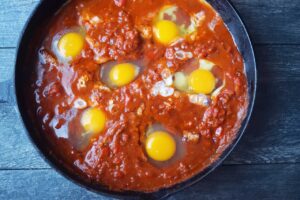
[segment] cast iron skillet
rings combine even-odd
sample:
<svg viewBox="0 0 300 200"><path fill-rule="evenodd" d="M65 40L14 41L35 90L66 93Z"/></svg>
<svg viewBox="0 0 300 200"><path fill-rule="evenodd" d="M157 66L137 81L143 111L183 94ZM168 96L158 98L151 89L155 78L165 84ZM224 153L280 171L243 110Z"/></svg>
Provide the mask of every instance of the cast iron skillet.
<svg viewBox="0 0 300 200"><path fill-rule="evenodd" d="M249 96L249 108L245 119L236 137L232 143L222 154L219 159L212 164L206 169L188 180L166 189L162 189L156 192L148 193L136 192L132 191L120 192L111 191L106 187L89 182L74 173L71 167L66 165L52 150L42 136L42 131L36 122L36 117L35 112L30 105L26 97L28 90L30 83L28 79L34 72L34 59L37 54L36 48L42 40L43 34L43 28L51 18L67 0L42 0L32 14L24 30L20 40L16 58L15 73L15 91L18 107L29 137L41 154L42 157L54 168L70 180L89 190L102 194L118 198L143 199L161 199L190 186L199 181L215 169L226 158L236 145L240 139L248 123L252 110L254 102L256 90L256 64L252 46L247 32L242 22L237 13L230 3L226 0L207 0L221 16L233 36L234 40L244 59L246 75L247 75Z"/></svg>

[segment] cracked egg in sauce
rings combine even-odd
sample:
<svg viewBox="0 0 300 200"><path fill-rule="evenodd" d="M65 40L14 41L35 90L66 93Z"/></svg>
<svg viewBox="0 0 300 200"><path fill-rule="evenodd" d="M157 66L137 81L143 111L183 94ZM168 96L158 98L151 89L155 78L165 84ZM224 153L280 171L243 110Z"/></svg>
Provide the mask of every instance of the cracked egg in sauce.
<svg viewBox="0 0 300 200"><path fill-rule="evenodd" d="M148 192L172 186L188 179L210 166L234 139L244 117L248 106L247 85L243 60L228 30L218 13L204 1L194 0L161 0L141 1L124 0L120 1L108 0L72 0L61 9L46 28L47 34L39 48L35 73L32 78L32 102L39 124L44 131L43 137L54 146L53 153L62 160L81 177L95 184L104 185L113 190L119 191L130 190Z"/></svg>

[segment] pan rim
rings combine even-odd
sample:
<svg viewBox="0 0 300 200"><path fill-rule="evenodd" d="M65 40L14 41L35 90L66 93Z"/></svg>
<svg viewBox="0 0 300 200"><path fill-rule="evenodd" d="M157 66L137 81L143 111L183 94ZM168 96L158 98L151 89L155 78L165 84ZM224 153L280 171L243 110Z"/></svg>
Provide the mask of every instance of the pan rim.
<svg viewBox="0 0 300 200"><path fill-rule="evenodd" d="M32 144L43 159L45 161L56 171L64 177L76 184L90 191L103 195L118 198L123 198L138 199L142 198L151 199L161 199L183 190L193 185L201 180L223 163L223 162L233 150L240 140L248 125L253 109L256 96L257 84L257 75L256 62L252 43L247 30L244 24L233 5L227 0L222 1L214 0L206 0L221 16L224 19L221 12L213 5L221 4L231 11L231 14L239 24L242 32L244 32L244 37L249 46L250 61L252 64L253 75L251 85L249 85L249 77L247 77L248 87L249 103L246 116L242 123L240 128L236 134L236 136L231 143L220 155L216 161L212 163L205 169L199 172L188 179L172 186L168 188L164 188L154 192L146 193L148 192L126 191L115 191L103 188L96 187L93 185L88 185L82 181L82 180L59 164L55 159L51 158L47 155L36 141L36 140L30 132L27 117L22 106L20 95L18 91L18 66L21 65L20 60L22 53L21 49L24 42L24 36L29 31L29 27L37 13L46 3L48 1L40 1L31 14L24 27L22 32L21 32L17 48L17 53L15 62L14 79L14 93L19 113L25 131ZM232 33L228 24L224 21L235 41L235 37Z"/></svg>

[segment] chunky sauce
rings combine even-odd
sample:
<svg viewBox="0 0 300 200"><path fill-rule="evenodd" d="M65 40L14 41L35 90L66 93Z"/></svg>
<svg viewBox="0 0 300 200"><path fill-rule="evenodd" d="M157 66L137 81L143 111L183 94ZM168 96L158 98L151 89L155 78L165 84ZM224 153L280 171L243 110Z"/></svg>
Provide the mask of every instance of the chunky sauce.
<svg viewBox="0 0 300 200"><path fill-rule="evenodd" d="M80 175L94 182L105 185L114 190L152 191L173 185L189 178L204 169L217 159L234 138L247 109L247 85L244 70L243 60L236 47L230 34L219 15L204 1L192 0L187 1L181 0L88 0L82 1L74 0L63 7L52 20L48 28L48 34L39 48L34 86L36 112L46 137L55 147L55 151L71 166L81 171ZM197 17L196 29L167 45L161 43L154 39L153 25L155 16L166 5L176 6L180 11L174 13L182 24L190 25L189 16ZM198 94L174 88L174 73L183 71L188 74L196 68L200 60L208 60L214 63L214 67L210 70L216 79L214 91L208 94ZM150 158L145 149L145 143L148 136L149 129L162 130L169 133L176 143L176 151L170 160L160 162ZM108 76L105 70L118 63L132 63L138 67L138 73L133 81L120 87L112 86L105 80ZM69 31L81 33L84 39L82 50L70 60L65 59L58 55L56 41ZM98 134L85 134L81 122L82 116L88 108L100 108L106 116L105 127ZM166 19L173 17L165 15Z"/></svg>

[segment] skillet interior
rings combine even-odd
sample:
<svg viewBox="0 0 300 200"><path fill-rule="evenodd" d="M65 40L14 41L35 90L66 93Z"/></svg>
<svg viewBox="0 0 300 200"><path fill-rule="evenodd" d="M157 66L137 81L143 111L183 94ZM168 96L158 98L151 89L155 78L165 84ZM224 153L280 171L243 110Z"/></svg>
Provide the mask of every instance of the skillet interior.
<svg viewBox="0 0 300 200"><path fill-rule="evenodd" d="M241 137L248 123L253 107L256 89L256 65L252 46L246 30L237 13L228 1L211 0L207 0L221 16L230 31L241 54L244 59L245 67L245 71L247 76L249 97L249 106L246 118L243 122L235 140L223 153L218 160L209 167L195 176L183 182L172 187L151 193L131 192L117 192L108 190L106 187L94 184L76 175L76 171L68 166L56 155L52 153L50 146L43 138L39 126L37 126L34 111L29 106L29 101L26 97L30 96L26 92L29 86L30 80L28 79L34 71L34 58L36 54L36 48L43 38L43 27L48 23L51 18L67 0L53 0L49 1L41 1L33 13L23 31L18 50L15 69L15 90L16 98L20 113L29 137L40 152L42 157L53 167L59 172L69 179L82 186L90 190L103 194L121 198L140 199L157 199L162 198L179 191L187 187L200 180L222 163L222 162L233 149Z"/></svg>

